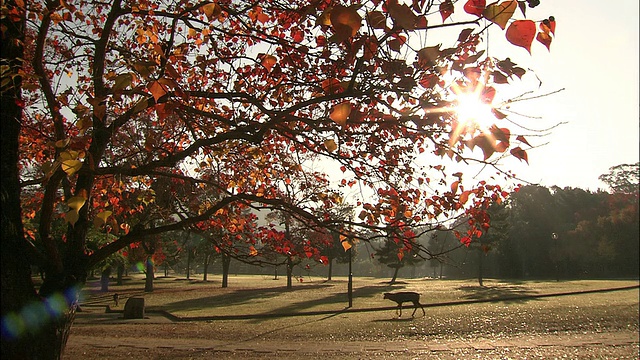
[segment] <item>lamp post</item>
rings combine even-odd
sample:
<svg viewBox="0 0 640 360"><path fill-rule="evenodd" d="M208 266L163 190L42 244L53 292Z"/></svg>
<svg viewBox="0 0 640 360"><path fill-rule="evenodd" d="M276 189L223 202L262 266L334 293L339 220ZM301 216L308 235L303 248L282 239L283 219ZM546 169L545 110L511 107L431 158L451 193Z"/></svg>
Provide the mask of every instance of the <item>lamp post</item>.
<svg viewBox="0 0 640 360"><path fill-rule="evenodd" d="M554 243L555 254L554 258L556 277L556 281L559 282L558 260L558 234L554 232L551 235L552 238Z"/></svg>
<svg viewBox="0 0 640 360"><path fill-rule="evenodd" d="M352 253L353 247L350 247L348 251L349 253L349 265L348 272L349 270L348 279L348 303L350 309L352 307L353 299L353 287L352 283L353 279L352 268Z"/></svg>

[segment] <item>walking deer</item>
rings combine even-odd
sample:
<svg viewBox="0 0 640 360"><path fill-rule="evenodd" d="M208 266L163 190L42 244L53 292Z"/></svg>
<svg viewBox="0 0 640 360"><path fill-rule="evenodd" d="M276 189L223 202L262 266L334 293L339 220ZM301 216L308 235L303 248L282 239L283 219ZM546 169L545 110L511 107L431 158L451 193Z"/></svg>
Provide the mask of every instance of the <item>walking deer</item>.
<svg viewBox="0 0 640 360"><path fill-rule="evenodd" d="M402 304L405 302L412 302L414 306L414 310L412 314L413 318L417 310L418 306L422 309L423 315L424 316L426 315L425 311L422 305L419 301L420 297L420 294L416 292L397 292L395 293L384 293L384 299L388 299L393 301L398 304L396 311L396 313L399 313L398 317L401 317L402 313Z"/></svg>

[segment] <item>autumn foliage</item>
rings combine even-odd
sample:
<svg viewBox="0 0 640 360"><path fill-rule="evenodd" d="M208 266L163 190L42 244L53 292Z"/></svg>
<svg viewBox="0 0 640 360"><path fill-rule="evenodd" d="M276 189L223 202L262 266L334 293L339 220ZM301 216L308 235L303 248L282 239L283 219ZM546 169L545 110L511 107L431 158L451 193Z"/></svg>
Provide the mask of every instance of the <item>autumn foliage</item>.
<svg viewBox="0 0 640 360"><path fill-rule="evenodd" d="M556 28L552 17L542 21L526 19L526 1L504 1L491 4L470 0L462 4L418 0L406 3L397 0L349 1L127 1L99 2L68 0L30 3L4 9L8 14L27 12L26 60L21 71L24 105L19 159L24 217L35 224L30 240L37 260L49 271L54 290L66 286L61 280L71 275L82 283L87 269L129 245L167 231L187 229L217 237L216 247L236 256L259 257L266 248L288 255L291 240L280 224L260 223L255 215L261 210L280 212L307 228L305 235L331 230L344 233L345 220L332 217L331 209L347 201L358 210L348 229L411 236L413 227L440 228L447 219L468 214L471 227L459 240L468 243L490 223L483 211L507 194L500 186L483 181L468 184L461 172L448 173L446 163L482 163L492 167L501 155L527 161L528 140L507 128L501 109L493 109L496 124L487 129L455 117L456 93L479 93L489 105L501 88L520 79L526 71L509 59L496 59L478 48L486 31L504 31L507 41L530 50L534 37L548 48ZM117 239L92 252L86 251L86 236L89 231L109 232ZM300 256L321 260L319 252L304 241L297 244ZM441 45L435 33L456 33L451 47ZM67 223L63 232L51 227L57 220ZM418 251L400 248L399 254ZM287 192L295 187L297 196Z"/></svg>

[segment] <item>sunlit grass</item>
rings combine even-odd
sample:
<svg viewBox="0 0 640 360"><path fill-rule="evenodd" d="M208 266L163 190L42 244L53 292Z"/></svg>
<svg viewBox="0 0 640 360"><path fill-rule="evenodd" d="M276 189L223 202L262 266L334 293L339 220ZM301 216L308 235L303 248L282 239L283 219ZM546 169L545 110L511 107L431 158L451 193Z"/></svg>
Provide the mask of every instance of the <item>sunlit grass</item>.
<svg viewBox="0 0 640 360"><path fill-rule="evenodd" d="M146 306L150 309L161 309L181 317L199 317L229 315L253 315L282 314L321 311L339 311L348 307L347 279L340 276L329 282L321 278L308 279L303 282L295 282L291 290L286 289L286 278L281 276L278 280L262 275L233 275L229 277L229 287L222 289L219 279L205 282L172 277L154 279L154 292L144 293L144 279L139 275L134 275L121 286L111 285L107 294L100 292L99 282L90 282L85 289L84 306L98 308L108 305L115 309L111 295L115 292L120 294L119 310L123 308L127 298L133 296L144 296ZM421 293L421 303L431 304L519 297L602 289L638 285L638 280L597 280L553 281L512 281L485 279L483 287L479 287L477 280L402 279L397 284L389 285L388 279L355 277L354 282L353 309L389 307L396 304L382 298L383 293L389 291L416 291Z"/></svg>

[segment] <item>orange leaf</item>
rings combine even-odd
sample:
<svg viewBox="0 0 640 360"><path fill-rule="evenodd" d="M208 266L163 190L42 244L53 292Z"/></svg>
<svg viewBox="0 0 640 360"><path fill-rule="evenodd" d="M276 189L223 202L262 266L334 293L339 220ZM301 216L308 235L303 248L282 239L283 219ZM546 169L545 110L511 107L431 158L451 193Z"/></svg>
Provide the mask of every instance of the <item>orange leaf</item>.
<svg viewBox="0 0 640 360"><path fill-rule="evenodd" d="M207 18L211 21L215 19L220 15L222 11L221 7L217 4L215 3L208 3L210 4L203 5L201 8L202 12L207 16Z"/></svg>
<svg viewBox="0 0 640 360"><path fill-rule="evenodd" d="M350 114L352 109L351 104L347 101L334 106L330 115L330 119L340 125L344 127Z"/></svg>
<svg viewBox="0 0 640 360"><path fill-rule="evenodd" d="M487 6L483 12L484 17L489 21L498 25L502 29L504 30L508 22L511 18L517 8L517 1L513 0L509 0L499 4L496 2Z"/></svg>
<svg viewBox="0 0 640 360"><path fill-rule="evenodd" d="M327 151L332 152L336 150L337 149L337 145L334 140L328 140L324 141L324 144L327 149Z"/></svg>
<svg viewBox="0 0 640 360"><path fill-rule="evenodd" d="M542 32L539 32L536 37L537 41L541 43L546 46L549 51L550 51L550 47L552 40L551 36L546 33Z"/></svg>
<svg viewBox="0 0 640 360"><path fill-rule="evenodd" d="M168 92L165 89L162 84L157 81L152 81L154 82L149 83L147 87L152 94L152 95L156 102L163 96Z"/></svg>
<svg viewBox="0 0 640 360"><path fill-rule="evenodd" d="M249 251L250 249L249 254L251 256L256 256L258 255L258 251L256 250L254 246L250 246Z"/></svg>
<svg viewBox="0 0 640 360"><path fill-rule="evenodd" d="M454 195L457 191L459 186L459 181L456 181L451 184L451 190Z"/></svg>
<svg viewBox="0 0 640 360"><path fill-rule="evenodd" d="M440 4L439 9L442 19L443 22L454 13L454 6L451 0L446 0Z"/></svg>
<svg viewBox="0 0 640 360"><path fill-rule="evenodd" d="M401 260L402 262L402 260L404 257L404 253L402 252L398 252L397 256L400 262Z"/></svg>
<svg viewBox="0 0 640 360"><path fill-rule="evenodd" d="M262 65L268 70L266 71L271 71L271 70L278 60L277 58L271 55L265 55L262 60Z"/></svg>
<svg viewBox="0 0 640 360"><path fill-rule="evenodd" d="M468 200L469 196L471 193L470 191L463 191L459 197L459 201L461 204L465 204Z"/></svg>
<svg viewBox="0 0 640 360"><path fill-rule="evenodd" d="M331 37L336 42L340 42L353 36L357 33L361 26L362 18L357 12L355 7L346 7L339 5L331 9L330 18L331 24L335 32L334 36Z"/></svg>
<svg viewBox="0 0 640 360"><path fill-rule="evenodd" d="M321 82L321 86L324 92L328 94L334 94L340 92L345 89L341 86L341 82L334 78L330 78L325 80Z"/></svg>
<svg viewBox="0 0 640 360"><path fill-rule="evenodd" d="M509 27L506 32L506 37L508 41L514 45L522 47L526 49L531 54L531 45L536 33L536 27L534 22L530 20L517 20L512 23Z"/></svg>

